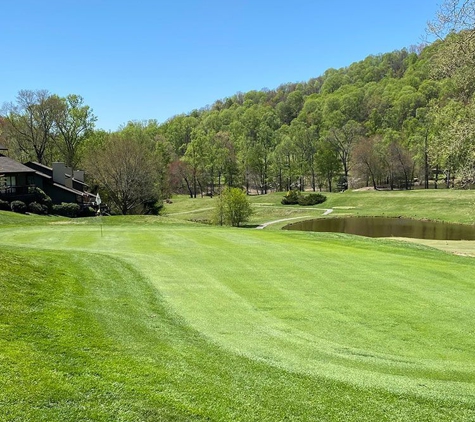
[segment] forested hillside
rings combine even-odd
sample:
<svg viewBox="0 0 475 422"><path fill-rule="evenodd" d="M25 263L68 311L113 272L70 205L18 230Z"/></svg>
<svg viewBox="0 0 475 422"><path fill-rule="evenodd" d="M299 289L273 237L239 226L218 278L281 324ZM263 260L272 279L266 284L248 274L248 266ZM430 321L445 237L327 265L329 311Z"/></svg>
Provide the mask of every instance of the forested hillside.
<svg viewBox="0 0 475 422"><path fill-rule="evenodd" d="M472 88L462 85L457 71L450 75L444 74L441 57L451 40L418 49L402 50L370 57L341 69L329 69L321 76L306 82L285 84L273 90L252 91L221 100L202 110L174 117L156 129L164 142L168 142L179 160L172 163L173 187L177 189L183 179L191 195L204 191L212 193L223 183L243 185L249 191L265 193L270 189L283 191L291 188L321 190L343 189L349 183L350 187L372 186L376 188L412 188L414 181L424 187L436 187L441 180L448 186L465 186L472 182L474 152L470 129Z"/></svg>
<svg viewBox="0 0 475 422"><path fill-rule="evenodd" d="M270 191L305 190L338 190L368 186L377 189L402 189L470 186L474 181L475 145L473 141L475 76L473 31L464 29L431 44L371 56L342 69L328 69L324 74L305 82L284 84L276 88L239 93L187 114L177 115L162 124L156 121L130 122L115 133L93 130L94 117L77 95L62 99L44 92L20 92L17 103L6 104L1 121L1 142L9 147L11 157L21 161L34 160L45 163L61 159L88 171L90 184L103 190L106 197L113 199L119 190L126 190L121 197L137 195L131 204L151 203L175 193L187 193L191 196L217 194L224 185L242 187L249 193L265 194ZM114 201L118 209L127 210L120 198ZM58 119L58 101L63 114ZM132 171L135 177L125 178Z"/></svg>

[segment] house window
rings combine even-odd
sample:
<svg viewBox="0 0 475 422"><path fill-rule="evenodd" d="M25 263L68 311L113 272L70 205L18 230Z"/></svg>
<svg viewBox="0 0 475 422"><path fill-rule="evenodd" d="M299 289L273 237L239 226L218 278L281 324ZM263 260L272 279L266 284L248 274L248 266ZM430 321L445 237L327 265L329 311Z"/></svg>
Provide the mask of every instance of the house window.
<svg viewBox="0 0 475 422"><path fill-rule="evenodd" d="M6 177L4 175L0 175L0 193L5 193L6 191L7 185L6 181Z"/></svg>
<svg viewBox="0 0 475 422"><path fill-rule="evenodd" d="M7 193L16 193L16 176L8 176L8 175L4 177L5 185L5 189Z"/></svg>

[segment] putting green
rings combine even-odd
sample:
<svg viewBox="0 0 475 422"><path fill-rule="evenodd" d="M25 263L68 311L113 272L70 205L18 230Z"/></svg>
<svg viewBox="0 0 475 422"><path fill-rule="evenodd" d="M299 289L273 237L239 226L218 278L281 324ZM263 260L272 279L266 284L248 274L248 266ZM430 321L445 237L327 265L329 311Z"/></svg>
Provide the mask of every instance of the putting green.
<svg viewBox="0 0 475 422"><path fill-rule="evenodd" d="M74 253L85 252L110 255L131 264L158 291L172 311L211 342L228 351L296 373L319 376L351 384L360 388L377 388L393 393L432 399L442 402L475 404L475 331L473 322L475 314L475 262L472 258L458 257L415 245L337 235L232 229L173 225L136 225L104 226L102 234L99 225L52 225L35 227L2 229L0 244L59 250Z"/></svg>

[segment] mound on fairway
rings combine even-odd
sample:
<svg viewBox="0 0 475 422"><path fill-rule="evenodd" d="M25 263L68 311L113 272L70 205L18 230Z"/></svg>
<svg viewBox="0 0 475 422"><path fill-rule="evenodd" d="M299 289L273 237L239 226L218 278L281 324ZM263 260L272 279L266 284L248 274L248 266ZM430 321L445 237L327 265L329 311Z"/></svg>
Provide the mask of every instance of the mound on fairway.
<svg viewBox="0 0 475 422"><path fill-rule="evenodd" d="M414 245L340 235L229 229L176 224L130 225L105 225L102 234L98 224L82 224L3 227L1 236L0 301L0 399L6 420L256 420L475 420L475 342L473 320L475 310L474 261Z"/></svg>

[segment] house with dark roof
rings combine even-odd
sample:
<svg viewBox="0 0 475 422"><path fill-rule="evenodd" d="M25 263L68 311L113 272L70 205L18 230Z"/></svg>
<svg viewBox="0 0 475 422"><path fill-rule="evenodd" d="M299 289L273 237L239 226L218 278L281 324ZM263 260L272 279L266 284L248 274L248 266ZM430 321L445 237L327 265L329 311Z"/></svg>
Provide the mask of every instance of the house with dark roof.
<svg viewBox="0 0 475 422"><path fill-rule="evenodd" d="M30 195L29 188L35 186L35 171L28 167L0 153L0 199L13 200L20 200L27 201Z"/></svg>
<svg viewBox="0 0 475 422"><path fill-rule="evenodd" d="M44 191L47 195L51 197L53 204L59 204L63 202L72 203L77 203L80 205L88 205L95 200L96 196L87 191L87 185L84 181L84 171L74 171L63 163L57 162L53 164L52 168L39 163L31 161L23 164L35 172L35 185Z"/></svg>
<svg viewBox="0 0 475 422"><path fill-rule="evenodd" d="M88 206L95 201L96 196L88 192L86 183L84 181L84 171L74 171L70 168L66 167L64 163L53 163L52 168L36 162L29 162L22 164L0 153L0 199L4 199L9 201L16 200L20 200L27 202L33 197L32 188L36 187L42 189L52 200L52 204L71 203L76 203L82 206ZM0 146L1 151L6 151L6 148Z"/></svg>

